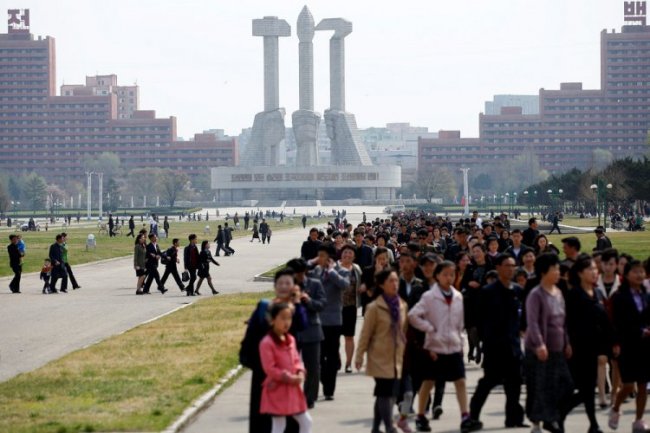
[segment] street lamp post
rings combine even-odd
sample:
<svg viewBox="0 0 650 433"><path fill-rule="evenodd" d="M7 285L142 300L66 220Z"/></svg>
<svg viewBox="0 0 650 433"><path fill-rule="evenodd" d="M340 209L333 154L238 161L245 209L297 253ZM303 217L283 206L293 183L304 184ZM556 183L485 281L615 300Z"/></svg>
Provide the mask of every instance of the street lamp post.
<svg viewBox="0 0 650 433"><path fill-rule="evenodd" d="M87 171L89 172L86 172L87 180L87 220L91 220L91 201L92 179L92 175L95 173L91 171Z"/></svg>
<svg viewBox="0 0 650 433"><path fill-rule="evenodd" d="M603 223L602 225L606 232L607 218L607 190L611 190L613 186L609 183L605 185L605 181L601 178L597 178L596 183L591 185L590 188L596 195L596 208L598 220L598 226L601 226L601 210L603 214Z"/></svg>
<svg viewBox="0 0 650 433"><path fill-rule="evenodd" d="M459 168L461 169L459 170L463 172L463 180L464 196L465 200L464 205L464 210L463 210L465 218L469 217L469 203L468 182L468 172L471 168Z"/></svg>

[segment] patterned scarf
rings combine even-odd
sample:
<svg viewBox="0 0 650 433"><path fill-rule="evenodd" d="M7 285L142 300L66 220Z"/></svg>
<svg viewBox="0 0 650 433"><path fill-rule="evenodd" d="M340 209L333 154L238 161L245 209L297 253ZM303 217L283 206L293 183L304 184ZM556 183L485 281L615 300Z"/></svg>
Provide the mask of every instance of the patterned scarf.
<svg viewBox="0 0 650 433"><path fill-rule="evenodd" d="M400 329L400 298L397 294L391 297L390 297L383 292L382 296L389 308L389 312L391 317L391 328L393 332L394 337L400 336L403 340L405 337Z"/></svg>

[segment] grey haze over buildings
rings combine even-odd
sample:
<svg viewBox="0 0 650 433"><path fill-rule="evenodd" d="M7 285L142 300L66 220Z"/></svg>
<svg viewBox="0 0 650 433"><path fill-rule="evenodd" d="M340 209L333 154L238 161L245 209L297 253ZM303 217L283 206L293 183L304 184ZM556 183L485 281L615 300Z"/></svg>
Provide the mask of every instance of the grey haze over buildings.
<svg viewBox="0 0 650 433"><path fill-rule="evenodd" d="M267 15L282 17L292 24L292 37L280 39L280 105L290 113L298 108L298 53L294 22L303 5L307 4L316 18L341 16L354 22L354 31L346 41L346 105L362 128L402 121L434 130L460 129L464 137L478 135L477 114L495 94L537 94L539 88L558 89L560 82L581 81L586 89L599 87L600 48L598 35L602 29L620 28L623 23L622 1L552 0L525 3L519 0L467 1L343 1L245 0L236 2L151 0L99 2L75 0L12 0L6 7L30 9L32 34L57 38L57 85L83 83L86 75L116 73L121 85L139 84L142 109L156 109L158 117L177 116L179 136L187 138L204 129L221 128L232 136L251 126L253 114L263 109L262 41L251 36L251 19ZM328 35L318 33L314 39L315 110L321 112L329 105Z"/></svg>

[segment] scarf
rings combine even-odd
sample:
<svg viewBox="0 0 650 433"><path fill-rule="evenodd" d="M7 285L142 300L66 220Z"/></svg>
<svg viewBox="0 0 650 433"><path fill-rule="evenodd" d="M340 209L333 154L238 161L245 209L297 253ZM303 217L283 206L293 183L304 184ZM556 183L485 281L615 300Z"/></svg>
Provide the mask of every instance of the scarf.
<svg viewBox="0 0 650 433"><path fill-rule="evenodd" d="M396 340L398 335L403 339L406 337L403 334L400 329L400 296L396 295L389 297L385 293L381 295L388 306L391 319L391 329Z"/></svg>

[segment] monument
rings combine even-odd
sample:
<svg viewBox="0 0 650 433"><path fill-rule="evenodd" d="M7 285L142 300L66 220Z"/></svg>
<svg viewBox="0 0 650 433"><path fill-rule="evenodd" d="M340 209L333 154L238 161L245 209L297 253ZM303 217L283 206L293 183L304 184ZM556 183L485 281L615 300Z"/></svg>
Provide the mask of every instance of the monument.
<svg viewBox="0 0 650 433"><path fill-rule="evenodd" d="M352 23L341 18L323 19L316 27L311 11L305 6L300 13L297 22L297 34L299 41L299 108L292 115L292 124L297 146L295 167L280 166L279 148L285 136L284 111L279 102L279 37L291 36L291 28L285 20L274 17L253 20L253 36L262 36L264 40L264 110L255 116L250 140L239 167L221 167L212 169L212 187L218 200L231 202L260 199L312 199L331 198L395 199L395 189L401 187L401 166L374 166L359 136L355 116L345 111L345 39L352 31ZM314 76L313 41L316 31L334 31L330 41L330 106L325 112L324 118L332 149L332 165L324 166L319 164L317 134L321 116L314 109Z"/></svg>
<svg viewBox="0 0 650 433"><path fill-rule="evenodd" d="M252 31L253 36L262 36L264 47L264 111L259 113L255 117L252 129L251 138L242 161L242 165L253 166L277 166L279 161L279 147L285 136L285 127L284 122L285 110L279 106L279 37L287 37L291 35L291 29L288 23L284 20L269 16L262 19L253 19Z"/></svg>
<svg viewBox="0 0 650 433"><path fill-rule="evenodd" d="M321 21L316 28L317 31L324 30L333 30L334 34L330 40L330 108L325 111L325 120L327 132L332 144L332 161L338 165L357 165L368 166L373 164L359 136L355 115L345 112L345 37L352 32L352 23L341 18L329 18Z"/></svg>
<svg viewBox="0 0 650 433"><path fill-rule="evenodd" d="M292 114L292 126L296 141L296 166L315 166L319 165L317 141L317 135L320 122L320 114L314 111L314 81L313 58L313 39L315 31L314 20L306 5L298 16L297 27L297 35L299 39L299 109Z"/></svg>

